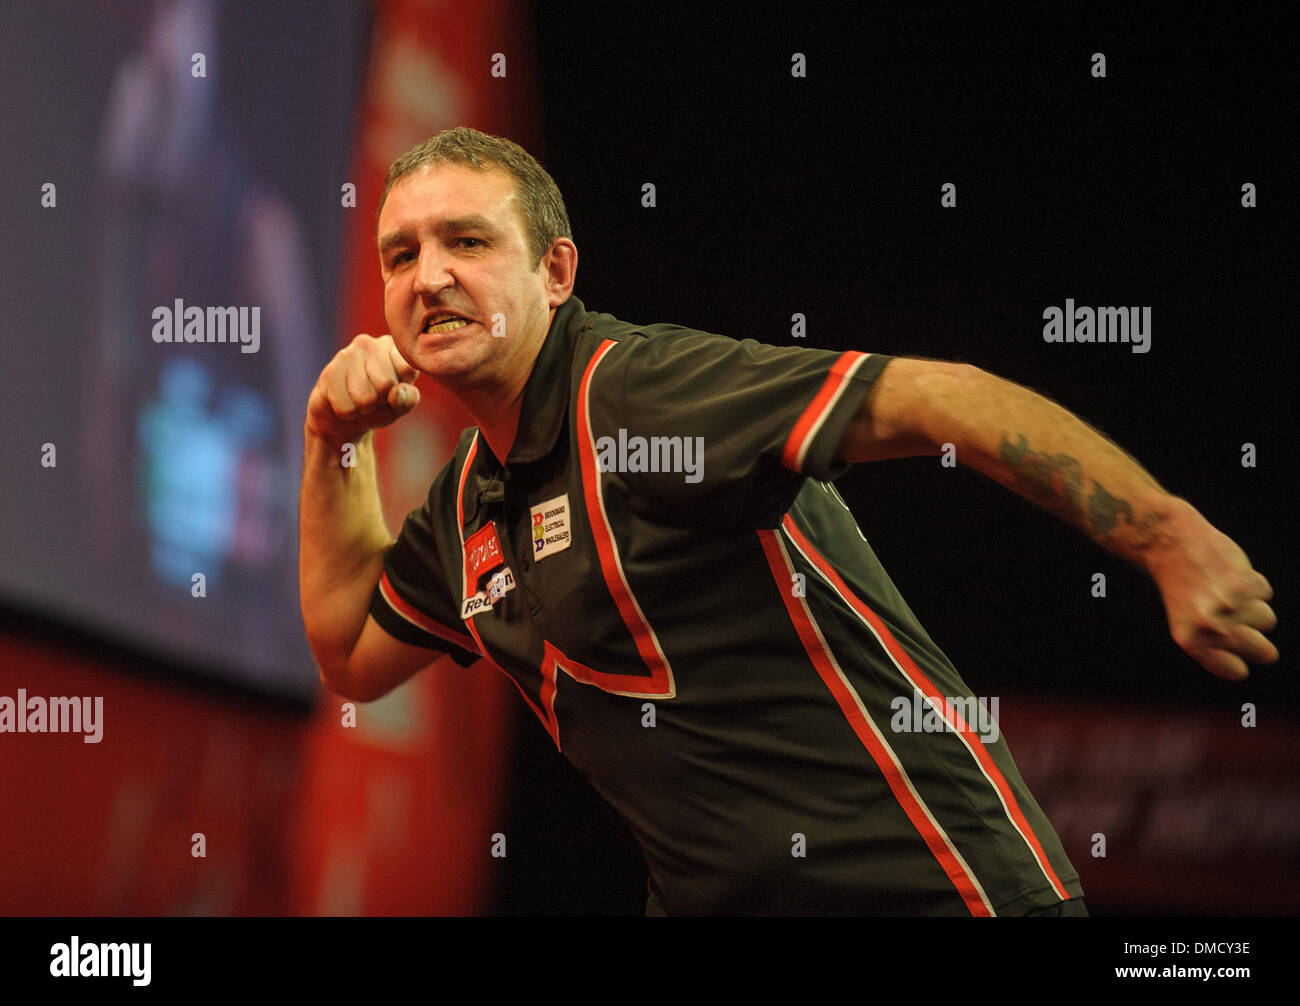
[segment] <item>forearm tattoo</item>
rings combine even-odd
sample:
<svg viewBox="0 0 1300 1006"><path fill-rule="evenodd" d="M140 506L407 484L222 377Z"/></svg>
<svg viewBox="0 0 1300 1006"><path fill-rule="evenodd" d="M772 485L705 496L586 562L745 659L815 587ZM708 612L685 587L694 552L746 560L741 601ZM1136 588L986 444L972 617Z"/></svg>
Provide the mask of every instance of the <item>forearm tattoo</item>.
<svg viewBox="0 0 1300 1006"><path fill-rule="evenodd" d="M1080 460L1067 454L1055 454L1031 450L1023 434L1015 434L1015 443L1005 431L1000 446L1000 457L1012 472L1017 486L1025 495L1082 530L1099 543L1105 544L1112 538L1121 518L1132 530L1132 541L1137 548L1143 548L1154 541L1159 525L1165 518L1160 513L1150 512L1135 520L1133 507L1127 500L1114 496L1099 483L1092 479L1093 490L1085 497L1085 478Z"/></svg>

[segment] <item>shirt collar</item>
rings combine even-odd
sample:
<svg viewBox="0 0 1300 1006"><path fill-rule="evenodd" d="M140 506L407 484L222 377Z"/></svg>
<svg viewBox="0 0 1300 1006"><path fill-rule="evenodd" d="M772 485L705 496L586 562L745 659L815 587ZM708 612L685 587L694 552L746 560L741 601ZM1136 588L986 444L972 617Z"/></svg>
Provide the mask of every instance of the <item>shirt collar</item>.
<svg viewBox="0 0 1300 1006"><path fill-rule="evenodd" d="M516 435L506 461L507 466L534 462L548 455L554 448L568 411L573 338L586 314L585 307L577 297L572 296L557 308L554 317L525 386Z"/></svg>
<svg viewBox="0 0 1300 1006"><path fill-rule="evenodd" d="M503 500L510 466L527 464L545 458L554 448L566 418L569 398L570 374L574 337L581 329L587 314L584 305L575 297L571 297L558 307L525 386L518 427L504 472L480 434L480 446L463 498L465 528L475 526L479 521L480 512Z"/></svg>

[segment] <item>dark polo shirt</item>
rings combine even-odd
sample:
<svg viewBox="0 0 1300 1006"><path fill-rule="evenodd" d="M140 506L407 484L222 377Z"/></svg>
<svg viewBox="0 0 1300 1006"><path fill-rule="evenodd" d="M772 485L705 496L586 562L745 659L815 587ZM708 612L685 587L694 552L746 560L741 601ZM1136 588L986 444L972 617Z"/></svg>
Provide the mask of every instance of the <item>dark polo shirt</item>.
<svg viewBox="0 0 1300 1006"><path fill-rule="evenodd" d="M845 429L891 357L764 345L663 324L638 326L587 309L572 297L558 309L524 392L518 436L503 465L474 428L469 430L390 550L370 612L393 637L472 662L481 655L510 678L558 747L622 816L645 853L654 887L667 914L1019 914L1083 895L1075 871L1020 776L998 731L987 730L969 689L902 599L830 482L846 468L834 459Z"/></svg>

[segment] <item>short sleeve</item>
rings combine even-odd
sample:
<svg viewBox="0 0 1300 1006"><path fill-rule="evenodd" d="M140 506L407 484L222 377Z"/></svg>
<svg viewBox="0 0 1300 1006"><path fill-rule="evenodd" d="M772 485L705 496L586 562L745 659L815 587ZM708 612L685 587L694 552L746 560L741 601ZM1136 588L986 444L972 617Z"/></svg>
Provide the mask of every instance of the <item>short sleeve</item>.
<svg viewBox="0 0 1300 1006"><path fill-rule="evenodd" d="M450 563L455 561L460 552L437 546L436 505L446 484L445 470L435 481L425 504L408 515L394 545L385 556L383 574L372 596L370 613L384 630L396 639L410 644L448 653L460 666L468 666L479 658L475 641L464 629L451 585Z"/></svg>
<svg viewBox="0 0 1300 1006"><path fill-rule="evenodd" d="M774 346L667 326L652 326L645 334L617 343L594 374L590 390L591 433L599 471L617 473L632 494L644 493L688 516L706 508L715 520L723 510L760 524L785 511L807 477L829 481L849 467L835 458L848 424L862 407L875 380L892 357L879 354Z"/></svg>

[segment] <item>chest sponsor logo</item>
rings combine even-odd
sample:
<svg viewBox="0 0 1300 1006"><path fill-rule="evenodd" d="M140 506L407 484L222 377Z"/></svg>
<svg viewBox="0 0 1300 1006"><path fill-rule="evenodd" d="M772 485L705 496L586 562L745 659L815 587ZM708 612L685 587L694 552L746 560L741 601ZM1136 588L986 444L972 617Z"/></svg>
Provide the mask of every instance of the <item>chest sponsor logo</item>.
<svg viewBox="0 0 1300 1006"><path fill-rule="evenodd" d="M476 586L481 583L483 577L504 563L499 541L494 522L490 522L467 539L465 543L465 551L470 583Z"/></svg>
<svg viewBox="0 0 1300 1006"><path fill-rule="evenodd" d="M496 605L517 583L505 562L494 522L490 522L466 540L465 545L467 588L476 591L462 602L461 619L467 619Z"/></svg>
<svg viewBox="0 0 1300 1006"><path fill-rule="evenodd" d="M516 582L509 568L505 567L497 571L489 580L485 587L463 601L461 612L462 619L468 619L490 608L498 602L511 590L515 588Z"/></svg>
<svg viewBox="0 0 1300 1006"><path fill-rule="evenodd" d="M539 504L531 508L531 526L534 561L540 560L570 547L572 536L571 531L569 497L565 494Z"/></svg>

